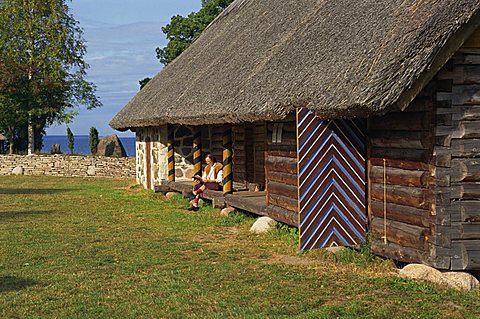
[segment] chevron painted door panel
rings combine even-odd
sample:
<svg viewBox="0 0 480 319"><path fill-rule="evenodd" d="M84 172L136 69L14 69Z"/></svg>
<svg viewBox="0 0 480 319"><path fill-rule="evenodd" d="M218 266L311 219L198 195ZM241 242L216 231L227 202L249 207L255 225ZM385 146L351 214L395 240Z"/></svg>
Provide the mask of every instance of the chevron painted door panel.
<svg viewBox="0 0 480 319"><path fill-rule="evenodd" d="M312 112L305 108L299 108L298 113L298 146L299 166L300 244L302 250L335 246L353 246L365 242L367 218L366 209L366 174L365 170L366 144L366 123L363 119L345 120L321 120Z"/></svg>

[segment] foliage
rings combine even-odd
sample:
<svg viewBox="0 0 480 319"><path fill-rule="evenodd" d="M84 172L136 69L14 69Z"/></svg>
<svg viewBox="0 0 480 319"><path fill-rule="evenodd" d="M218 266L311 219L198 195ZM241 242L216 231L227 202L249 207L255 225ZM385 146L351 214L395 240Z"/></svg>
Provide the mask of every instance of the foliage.
<svg viewBox="0 0 480 319"><path fill-rule="evenodd" d="M143 87L152 79L148 77L147 77L145 78L144 79L139 81L140 89L140 90L144 88Z"/></svg>
<svg viewBox="0 0 480 319"><path fill-rule="evenodd" d="M178 15L172 17L170 23L161 28L163 32L167 37L168 42L167 46L162 49L160 48L156 48L157 57L162 64L166 65L171 62L184 51L221 12L226 9L229 4L233 2L233 0L202 0L202 8L197 12L193 12L186 17Z"/></svg>
<svg viewBox="0 0 480 319"><path fill-rule="evenodd" d="M187 317L210 318L434 318L480 318L480 292L458 292L398 278L392 268L382 268L376 263L368 263L363 267L334 261L321 255L307 254L299 256L297 245L285 243L284 236L251 236L245 223L237 227L225 226L217 210L207 207L194 214L185 212L188 202L178 198L168 201L151 196L151 192L130 187L132 180L92 178L58 178L41 176L4 176L0 181L3 199L0 203L0 254L0 318L183 318Z"/></svg>
<svg viewBox="0 0 480 319"><path fill-rule="evenodd" d="M94 93L95 88L93 84L85 80L86 72L88 66L83 59L86 49L82 36L83 32L78 23L69 13L69 9L65 0L2 0L0 4L0 96L8 101L2 106L9 109L10 113L19 116L15 120L0 113L0 130L12 132L12 127L16 132L9 135L21 135L18 123L31 119L37 131L41 132L46 127L56 122L61 123L69 123L76 114L75 108L79 106L85 106L89 109L97 107L101 105Z"/></svg>
<svg viewBox="0 0 480 319"><path fill-rule="evenodd" d="M67 133L68 147L70 151L70 154L73 154L74 150L74 136L70 128L68 126L67 128Z"/></svg>
<svg viewBox="0 0 480 319"><path fill-rule="evenodd" d="M90 128L89 137L89 143L91 154L95 154L96 152L99 141L99 134L98 130L94 127L92 127Z"/></svg>

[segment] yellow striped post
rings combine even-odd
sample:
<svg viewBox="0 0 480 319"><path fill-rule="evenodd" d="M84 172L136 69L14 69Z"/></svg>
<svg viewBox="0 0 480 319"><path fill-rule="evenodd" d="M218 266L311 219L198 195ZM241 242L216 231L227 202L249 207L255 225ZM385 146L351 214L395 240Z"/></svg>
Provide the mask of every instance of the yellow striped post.
<svg viewBox="0 0 480 319"><path fill-rule="evenodd" d="M167 141L168 149L168 181L172 181L171 182L175 181L175 166L174 145L174 132L173 127L172 125L168 125L168 143Z"/></svg>
<svg viewBox="0 0 480 319"><path fill-rule="evenodd" d="M202 160L201 155L202 157L201 144L201 127L197 126L196 126L194 127L193 128L193 136L194 134L193 143L193 158L194 170L194 174L197 175L201 176L202 174Z"/></svg>
<svg viewBox="0 0 480 319"><path fill-rule="evenodd" d="M232 161L232 154L233 156L232 148L232 130L231 125L224 125L223 136L223 190L224 194L233 192L233 182Z"/></svg>

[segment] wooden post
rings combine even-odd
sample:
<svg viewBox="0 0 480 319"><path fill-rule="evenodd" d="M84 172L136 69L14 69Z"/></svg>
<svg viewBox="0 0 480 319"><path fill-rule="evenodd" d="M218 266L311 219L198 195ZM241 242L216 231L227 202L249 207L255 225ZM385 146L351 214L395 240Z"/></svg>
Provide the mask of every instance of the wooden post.
<svg viewBox="0 0 480 319"><path fill-rule="evenodd" d="M172 181L171 182L175 181L175 165L174 144L174 132L173 127L172 125L168 125L168 143L167 141L168 147L168 181Z"/></svg>
<svg viewBox="0 0 480 319"><path fill-rule="evenodd" d="M202 174L202 159L201 157L202 153L201 148L202 150L201 143L201 127L197 126L196 126L194 127L193 128L193 133L194 137L193 142L193 157L194 171L194 175L198 175L201 176Z"/></svg>
<svg viewBox="0 0 480 319"><path fill-rule="evenodd" d="M232 147L232 129L231 125L225 124L223 132L223 191L225 194L233 192L233 183L232 162L232 154L233 156Z"/></svg>

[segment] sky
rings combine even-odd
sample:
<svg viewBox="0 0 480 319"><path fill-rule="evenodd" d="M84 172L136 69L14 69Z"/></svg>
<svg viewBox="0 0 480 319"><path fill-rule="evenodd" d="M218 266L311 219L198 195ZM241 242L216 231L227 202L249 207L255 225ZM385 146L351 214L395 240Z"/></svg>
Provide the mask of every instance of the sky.
<svg viewBox="0 0 480 319"><path fill-rule="evenodd" d="M97 85L97 95L103 104L101 108L90 110L83 108L76 110L79 114L69 126L75 135L88 135L91 126L97 127L101 136L116 134L120 136L134 136L132 132L128 131L123 133L112 129L107 125L110 121L131 99L139 90L138 81L147 77L152 77L160 71L163 66L156 57L155 47L164 47L167 43L165 36L161 31L161 27L167 24L172 16L178 14L185 16L191 12L199 10L201 6L201 0L73 0L70 4L70 11L83 29L87 47L86 61L90 66L87 79ZM47 135L66 135L66 126L53 124L47 131Z"/></svg>

